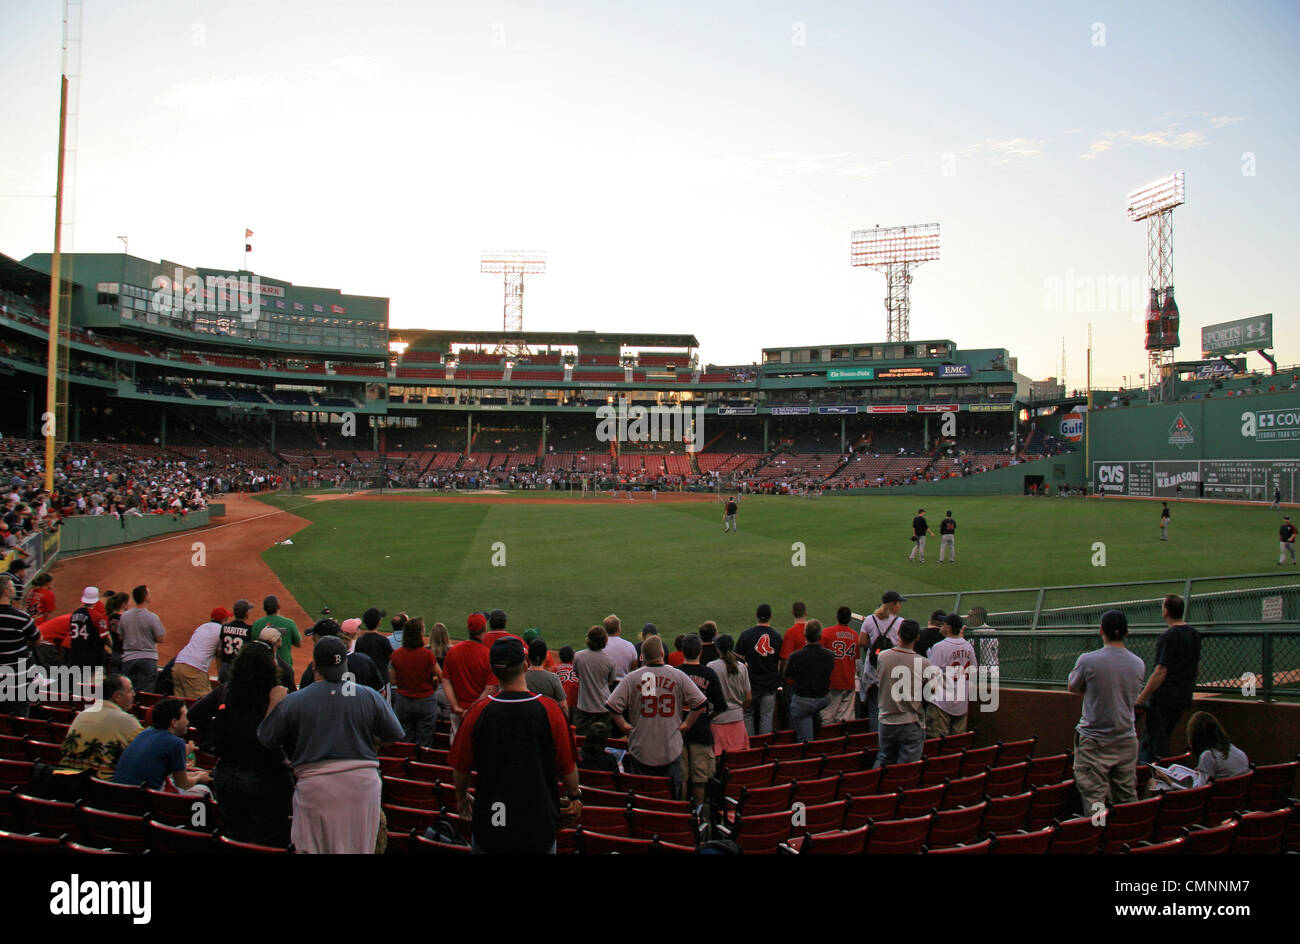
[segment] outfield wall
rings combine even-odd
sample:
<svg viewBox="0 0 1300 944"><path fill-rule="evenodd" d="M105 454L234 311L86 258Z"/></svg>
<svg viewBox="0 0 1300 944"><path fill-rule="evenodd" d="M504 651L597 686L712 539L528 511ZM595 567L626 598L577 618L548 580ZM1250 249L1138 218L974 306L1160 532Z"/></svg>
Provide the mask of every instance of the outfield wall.
<svg viewBox="0 0 1300 944"><path fill-rule="evenodd" d="M1283 502L1300 502L1300 391L1096 410L1089 417L1090 461L1089 477L1100 494L1148 497L1198 497L1227 500L1272 501L1274 490L1281 490Z"/></svg>
<svg viewBox="0 0 1300 944"><path fill-rule="evenodd" d="M1043 484L1051 486L1054 494L1061 485L1082 486L1085 480L1083 453L1069 453L963 477L889 487L835 491L835 495L846 494L894 495L907 494L929 496L933 495L976 496L1025 494L1025 476L1034 477L1041 476Z"/></svg>
<svg viewBox="0 0 1300 944"><path fill-rule="evenodd" d="M209 525L211 511L204 509L180 518L171 514L139 516L127 516L120 519L109 516L78 516L64 519L60 528L60 551L65 554L124 544L143 539L180 532Z"/></svg>

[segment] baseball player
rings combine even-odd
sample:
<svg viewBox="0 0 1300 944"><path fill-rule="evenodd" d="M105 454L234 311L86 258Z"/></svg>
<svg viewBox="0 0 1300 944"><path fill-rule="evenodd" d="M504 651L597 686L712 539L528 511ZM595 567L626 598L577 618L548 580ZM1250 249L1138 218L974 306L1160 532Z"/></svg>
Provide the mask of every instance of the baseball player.
<svg viewBox="0 0 1300 944"><path fill-rule="evenodd" d="M1168 507L1167 502L1163 502L1160 521L1161 535L1160 541L1168 541L1168 529L1170 517L1170 511Z"/></svg>
<svg viewBox="0 0 1300 944"><path fill-rule="evenodd" d="M724 516L724 533L733 530L738 531L738 526L736 521L736 517L738 509L738 504L735 496L731 496L726 502Z"/></svg>
<svg viewBox="0 0 1300 944"><path fill-rule="evenodd" d="M934 533L930 528L924 516L925 511L922 507L912 521L914 546L909 556L909 561L917 559L918 553L920 562L924 563L925 544L927 534L933 537Z"/></svg>
<svg viewBox="0 0 1300 944"><path fill-rule="evenodd" d="M1282 565L1288 553L1293 566L1296 562L1295 544L1297 533L1297 529L1288 516L1284 516L1282 525L1279 530L1280 546L1280 553L1278 565Z"/></svg>
<svg viewBox="0 0 1300 944"><path fill-rule="evenodd" d="M945 560L945 553L950 553L951 563L956 563L955 550L955 533L956 523L952 516L952 511L948 510L940 525L941 547L939 560L942 564Z"/></svg>

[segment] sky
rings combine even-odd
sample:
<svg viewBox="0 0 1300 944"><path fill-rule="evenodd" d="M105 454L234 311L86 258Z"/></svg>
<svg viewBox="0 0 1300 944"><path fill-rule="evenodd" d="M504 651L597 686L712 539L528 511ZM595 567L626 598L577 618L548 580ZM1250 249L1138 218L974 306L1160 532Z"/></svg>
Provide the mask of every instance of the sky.
<svg viewBox="0 0 1300 944"><path fill-rule="evenodd" d="M1300 364L1296 156L1300 151L1300 3L718 2L295 2L86 0L77 83L73 206L64 249L130 253L198 266L239 267L245 227L254 231L250 269L278 279L391 298L391 326L490 331L502 325L501 283L478 269L485 249L544 249L549 267L526 287L524 329L694 333L705 362L753 363L765 347L881 341L885 338L884 276L849 264L852 230L938 221L942 258L914 270L910 337L1008 349L1031 378L1064 374L1069 387L1084 385L1088 325L1093 330L1095 384L1132 383L1145 367L1146 224L1127 221L1124 195L1149 181L1184 170L1188 202L1174 212L1174 283L1182 317L1181 359L1197 358L1202 325L1273 312L1278 363ZM52 0L7 0L0 7L0 155L0 252L19 258L52 248L63 3Z"/></svg>

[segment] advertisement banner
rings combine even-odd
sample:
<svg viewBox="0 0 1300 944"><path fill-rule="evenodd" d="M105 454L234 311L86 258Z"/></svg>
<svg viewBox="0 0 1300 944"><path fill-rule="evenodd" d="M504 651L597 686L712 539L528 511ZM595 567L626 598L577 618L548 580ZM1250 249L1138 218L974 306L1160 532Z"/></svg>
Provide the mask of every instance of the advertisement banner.
<svg viewBox="0 0 1300 944"><path fill-rule="evenodd" d="M718 409L718 415L755 415L757 412L757 407L752 406L744 407L719 406Z"/></svg>
<svg viewBox="0 0 1300 944"><path fill-rule="evenodd" d="M903 404L897 404L893 405L887 405L869 406L865 408L865 412L872 414L905 414L909 411L907 405Z"/></svg>
<svg viewBox="0 0 1300 944"><path fill-rule="evenodd" d="M1270 348L1273 346L1272 331L1272 312L1263 315L1202 327L1201 340L1202 355L1207 357L1214 354L1230 354Z"/></svg>
<svg viewBox="0 0 1300 944"><path fill-rule="evenodd" d="M922 404L917 407L917 413L934 413L957 412L961 409L958 404Z"/></svg>
<svg viewBox="0 0 1300 944"><path fill-rule="evenodd" d="M810 411L809 406L773 406L770 410L771 415L808 415Z"/></svg>
<svg viewBox="0 0 1300 944"><path fill-rule="evenodd" d="M896 367L876 370L875 380L922 379L934 378L939 375L935 368L923 367Z"/></svg>
<svg viewBox="0 0 1300 944"><path fill-rule="evenodd" d="M822 406L818 408L818 415L850 415L857 414L859 408L856 406Z"/></svg>
<svg viewBox="0 0 1300 944"><path fill-rule="evenodd" d="M972 369L970 365L961 364L957 365L942 365L939 376L945 378L959 377L962 378L969 378L972 374Z"/></svg>
<svg viewBox="0 0 1300 944"><path fill-rule="evenodd" d="M875 375L875 368L869 367L865 368L833 369L828 370L825 378L829 381L864 380L872 380Z"/></svg>
<svg viewBox="0 0 1300 944"><path fill-rule="evenodd" d="M972 404L967 407L968 411L975 412L1007 412L1012 410L1012 405L1008 403L1006 404Z"/></svg>

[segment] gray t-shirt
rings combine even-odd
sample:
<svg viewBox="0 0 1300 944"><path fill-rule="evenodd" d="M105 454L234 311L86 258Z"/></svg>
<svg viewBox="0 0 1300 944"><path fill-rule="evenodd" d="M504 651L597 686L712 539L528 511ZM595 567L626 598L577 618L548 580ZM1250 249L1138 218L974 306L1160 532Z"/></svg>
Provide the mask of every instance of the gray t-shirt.
<svg viewBox="0 0 1300 944"><path fill-rule="evenodd" d="M538 670L530 669L525 673L525 679L527 686L530 691L550 697L563 707L567 705L566 696L561 681L555 673L542 669Z"/></svg>
<svg viewBox="0 0 1300 944"><path fill-rule="evenodd" d="M1136 737L1134 706L1145 682L1145 665L1142 659L1124 647L1105 646L1097 650L1080 655L1069 677L1069 687L1083 692L1083 704L1081 718L1076 728L1080 736L1106 743Z"/></svg>
<svg viewBox="0 0 1300 944"><path fill-rule="evenodd" d="M910 649L896 647L879 652L878 660L879 684L878 704L880 724L922 724L924 713L923 701L926 673L930 666L929 660Z"/></svg>
<svg viewBox="0 0 1300 944"><path fill-rule="evenodd" d="M581 711L594 714L606 712L605 703L609 693L616 682L614 663L602 650L583 649L575 654L573 665L579 681L579 691L576 708Z"/></svg>
<svg viewBox="0 0 1300 944"><path fill-rule="evenodd" d="M137 607L126 611L121 615L118 626L123 639L122 661L127 662L136 659L157 659L157 642L164 638L165 630L158 616L148 609Z"/></svg>
<svg viewBox="0 0 1300 944"><path fill-rule="evenodd" d="M326 760L378 760L375 742L390 743L402 740L403 728L381 694L368 686L354 682L329 682L319 678L315 682L285 697L259 725L257 735L262 744L268 747L282 746L289 755L292 766Z"/></svg>
<svg viewBox="0 0 1300 944"><path fill-rule="evenodd" d="M706 698L692 679L679 669L664 665L640 667L623 678L607 700L608 709L620 714L628 709L633 728L628 736L630 754L640 763L650 766L661 766L676 762L682 753L683 739L680 727L683 712L692 710L704 704Z"/></svg>
<svg viewBox="0 0 1300 944"><path fill-rule="evenodd" d="M707 667L717 675L721 683L722 692L727 703L727 710L711 718L712 725L728 724L743 720L743 711L746 695L752 693L746 663L737 661L737 673L733 675L728 673L726 664L721 658L710 663Z"/></svg>
<svg viewBox="0 0 1300 944"><path fill-rule="evenodd" d="M1231 744L1226 758L1213 749L1208 749L1201 754L1197 766L1200 776L1199 784L1204 785L1215 780L1238 776L1249 772L1250 768L1247 756L1241 749Z"/></svg>

